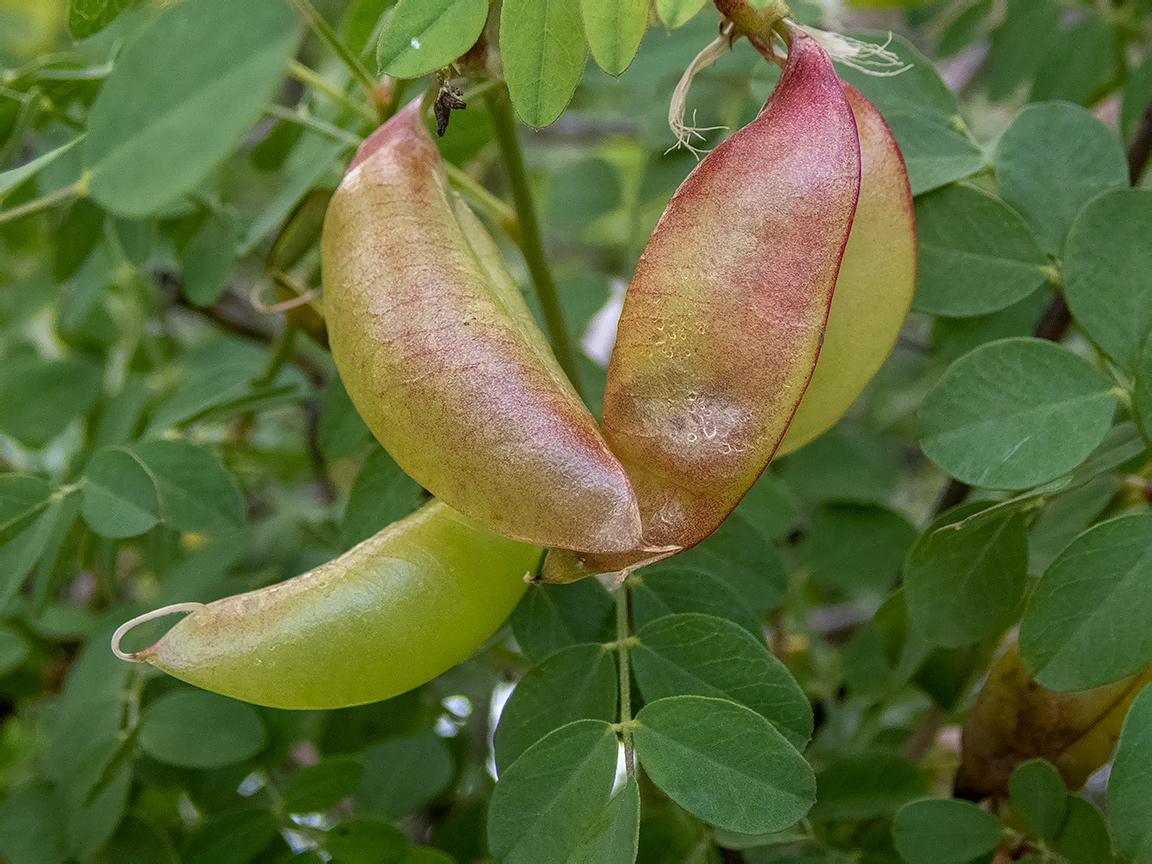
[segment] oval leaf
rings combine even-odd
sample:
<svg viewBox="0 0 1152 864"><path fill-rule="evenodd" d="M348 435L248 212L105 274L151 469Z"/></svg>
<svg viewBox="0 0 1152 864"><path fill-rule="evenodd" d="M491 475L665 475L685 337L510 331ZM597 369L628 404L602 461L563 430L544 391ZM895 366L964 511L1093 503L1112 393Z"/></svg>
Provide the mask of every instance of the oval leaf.
<svg viewBox="0 0 1152 864"><path fill-rule="evenodd" d="M545 861L567 861L608 805L619 751L617 736L608 723L597 720L580 720L556 730L529 749L503 774L492 795L488 813L488 837L492 853L505 864L538 864Z"/></svg>
<svg viewBox="0 0 1152 864"><path fill-rule="evenodd" d="M11 628L4 626L0 626L0 675L4 675L16 668L30 656L31 650L24 638L17 632Z"/></svg>
<svg viewBox="0 0 1152 864"><path fill-rule="evenodd" d="M208 532L234 528L243 521L245 513L244 500L233 476L206 450L183 440L158 440L135 445L133 450L152 475L160 496L161 514L168 526L181 531Z"/></svg>
<svg viewBox="0 0 1152 864"><path fill-rule="evenodd" d="M277 823L272 814L264 810L248 809L224 816L201 825L190 837L182 850L180 859L183 864L237 864L251 860L275 838L277 833Z"/></svg>
<svg viewBox="0 0 1152 864"><path fill-rule="evenodd" d="M1152 334L1150 334L1143 346L1138 362L1134 391L1134 409L1145 440L1152 440Z"/></svg>
<svg viewBox="0 0 1152 864"><path fill-rule="evenodd" d="M1131 372L1137 366L1137 356L1152 327L1152 291L1148 291L1148 275L1152 267L1152 190L1117 190L1099 196L1086 204L1072 223L1065 247L1064 272L1064 291L1070 310L1087 335L1125 370Z"/></svg>
<svg viewBox="0 0 1152 864"><path fill-rule="evenodd" d="M990 505L974 504L951 510L933 522L909 552L904 569L904 584L909 620L935 644L947 647L959 647L993 634L1008 624L1020 601L1026 584L1028 557L1026 524L1022 515L990 513L986 516L972 515Z"/></svg>
<svg viewBox="0 0 1152 864"><path fill-rule="evenodd" d="M661 21L670 29L675 29L686 23L698 13L707 0L656 0L656 9Z"/></svg>
<svg viewBox="0 0 1152 864"><path fill-rule="evenodd" d="M48 506L53 492L51 485L40 477L33 475L8 473L0 475L0 546L7 544L29 528L44 508Z"/></svg>
<svg viewBox="0 0 1152 864"><path fill-rule="evenodd" d="M550 732L575 720L586 719L615 720L618 686L615 654L598 644L580 644L555 652L523 677L505 704L494 737L494 749L497 768L501 772L531 746Z"/></svg>
<svg viewBox="0 0 1152 864"><path fill-rule="evenodd" d="M650 570L689 568L710 574L724 582L758 615L766 615L783 603L788 587L788 578L785 566L779 551L756 527L752 511L748 508L737 507L712 535L695 547L664 562L656 563Z"/></svg>
<svg viewBox="0 0 1152 864"><path fill-rule="evenodd" d="M1091 105L1110 93L1124 76L1124 71L1120 67L1122 52L1116 25L1101 15L1088 13L1088 17L1062 30L1050 46L1038 69L1028 100L1034 102L1061 100L1087 106ZM1068 57L1076 57L1077 63L1067 63Z"/></svg>
<svg viewBox="0 0 1152 864"><path fill-rule="evenodd" d="M406 816L441 793L453 777L453 759L443 739L434 734L426 732L414 735L390 738L364 750L360 757L365 771L356 797L362 812L366 811L394 819Z"/></svg>
<svg viewBox="0 0 1152 864"><path fill-rule="evenodd" d="M221 210L209 216L184 249L181 259L181 267L184 280L183 291L189 301L198 306L209 306L219 298L227 286L227 279L235 262L236 227L227 210Z"/></svg>
<svg viewBox="0 0 1152 864"><path fill-rule="evenodd" d="M810 813L812 819L870 819L889 815L909 800L925 795L927 785L921 772L909 761L893 754L877 751L841 758L817 774L817 802Z"/></svg>
<svg viewBox="0 0 1152 864"><path fill-rule="evenodd" d="M292 775L282 792L285 808L292 813L307 813L324 811L336 805L356 787L364 772L363 766L354 760L345 758L331 758L301 769Z"/></svg>
<svg viewBox="0 0 1152 864"><path fill-rule="evenodd" d="M862 41L883 47L897 56L901 64L908 67L898 75L880 76L842 64L837 67L839 77L861 91L886 117L897 111L924 115L940 123L963 127L959 118L959 103L957 97L941 77L933 62L904 37L887 31L867 31L849 34Z"/></svg>
<svg viewBox="0 0 1152 864"><path fill-rule="evenodd" d="M373 535L384 526L405 517L417 509L422 501L423 489L401 469L383 447L374 446L365 459L353 483L345 509L341 532L342 545L349 548ZM357 414L357 423L363 426Z"/></svg>
<svg viewBox="0 0 1152 864"><path fill-rule="evenodd" d="M1002 23L991 33L991 43L984 69L989 98L996 102L1010 95L1026 79L1032 76L1041 62L1049 46L1057 36L1061 18L1061 7L1053 0L1007 0Z"/></svg>
<svg viewBox="0 0 1152 864"><path fill-rule="evenodd" d="M1061 775L1053 764L1043 759L1031 759L1017 765L1009 779L1009 791L1013 815L1030 836L1043 840L1049 840L1054 837L1064 822L1068 807L1068 795Z"/></svg>
<svg viewBox="0 0 1152 864"><path fill-rule="evenodd" d="M355 409L340 378L334 375L325 389L321 404L317 436L320 449L325 458L333 461L350 456L366 448L371 434Z"/></svg>
<svg viewBox="0 0 1152 864"><path fill-rule="evenodd" d="M488 0L400 0L389 13L389 17L381 32L377 48L377 62L382 72L400 78L417 77L447 65L469 50L481 34L488 14Z"/></svg>
<svg viewBox="0 0 1152 864"><path fill-rule="evenodd" d="M827 502L820 505L813 515L810 531L811 549L809 561L814 579L824 585L839 589L852 599L864 595L883 596L891 589L909 548L917 538L917 530L904 515L894 510L875 505Z"/></svg>
<svg viewBox="0 0 1152 864"><path fill-rule="evenodd" d="M283 0L252 0L240 4L227 0L194 0L171 5L124 48L91 108L83 161L90 174L89 194L106 209L124 217L149 215L198 185L239 142L274 94L295 49L298 33L297 20Z"/></svg>
<svg viewBox="0 0 1152 864"><path fill-rule="evenodd" d="M1006 308L1028 296L1046 281L1048 260L1031 229L1023 219L995 196L965 183L956 183L925 196L916 202L917 260L917 281L913 307L916 311L956 317L980 315Z"/></svg>
<svg viewBox="0 0 1152 864"><path fill-rule="evenodd" d="M1108 812L1116 851L1142 863L1152 861L1152 820L1148 819L1149 803L1152 799L1152 687L1145 686L1131 705L1122 727L1114 761L1108 781Z"/></svg>
<svg viewBox="0 0 1152 864"><path fill-rule="evenodd" d="M1078 864L1113 864L1112 846L1105 823L1099 811L1084 798L1073 796L1069 798L1068 814L1060 831L1051 843L1052 848L1066 860ZM1137 864L1144 864L1145 859Z"/></svg>
<svg viewBox="0 0 1152 864"><path fill-rule="evenodd" d="M1060 255L1072 220L1085 202L1101 192L1128 185L1127 164L1123 150L1115 134L1085 109L1066 103L1044 103L1028 106L999 139L994 156L997 183L1001 196L1033 226L1048 253Z"/></svg>
<svg viewBox="0 0 1152 864"><path fill-rule="evenodd" d="M0 171L0 203L8 193L22 184L81 142L86 135L82 134L63 145L45 153L17 167L4 171Z"/></svg>
<svg viewBox="0 0 1152 864"><path fill-rule="evenodd" d="M81 512L92 530L104 537L119 538L135 536L145 532L159 521L159 502L155 482L136 456L127 450L117 447L107 447L98 451L85 470L83 477Z"/></svg>
<svg viewBox="0 0 1152 864"><path fill-rule="evenodd" d="M1110 426L1117 402L1110 380L1092 364L1057 344L1039 339L1005 339L981 346L953 363L925 399L918 414L923 453L952 476L975 486L1000 489L1018 489L1040 485L1077 467L1101 443Z"/></svg>
<svg viewBox="0 0 1152 864"><path fill-rule="evenodd" d="M1056 690L1083 690L1114 682L1137 671L1152 658L1152 514L1143 513L1118 517L1095 526L1073 541L1047 570L1030 598L1020 629L1020 645L1025 664L1041 685Z"/></svg>
<svg viewBox="0 0 1152 864"><path fill-rule="evenodd" d="M632 594L633 612L637 626L674 613L701 612L733 621L750 633L758 636L763 631L760 621L741 595L724 580L710 571L697 567L670 567L648 568L629 577Z"/></svg>
<svg viewBox="0 0 1152 864"><path fill-rule="evenodd" d="M971 175L982 169L988 163L984 152L950 121L939 120L918 112L896 111L887 113L885 117L898 144L906 164L912 194L917 195Z"/></svg>
<svg viewBox="0 0 1152 864"><path fill-rule="evenodd" d="M586 37L593 57L601 68L610 75L619 75L628 67L636 53L647 26L649 0L580 0Z"/></svg>
<svg viewBox="0 0 1152 864"><path fill-rule="evenodd" d="M631 652L636 680L647 702L678 695L697 695L731 700L754 710L774 725L794 747L803 748L812 734L814 717L807 697L786 667L768 651L763 642L735 623L715 616L688 613L663 617L644 626L636 633L639 642Z"/></svg>
<svg viewBox="0 0 1152 864"><path fill-rule="evenodd" d="M596 579L586 579L566 585L531 584L511 616L510 623L518 645L530 662L537 664L556 651L578 643L607 641L613 639L615 634L614 604L612 598Z"/></svg>
<svg viewBox="0 0 1152 864"><path fill-rule="evenodd" d="M892 827L892 835L899 854L909 864L965 864L994 850L1003 836L1004 828L996 817L967 801L950 799L912 801L896 813Z"/></svg>
<svg viewBox="0 0 1152 864"><path fill-rule="evenodd" d="M324 835L324 848L332 856L331 860L353 864L375 864L379 862L386 864L398 864L405 860L404 856L409 847L406 835L394 826L381 821L366 819L353 819L339 824Z"/></svg>
<svg viewBox="0 0 1152 864"><path fill-rule="evenodd" d="M254 709L245 703L203 691L182 689L165 695L148 706L141 719L139 743L142 750L160 762L191 768L213 768L242 761L254 755L263 748L267 740L264 728Z"/></svg>
<svg viewBox="0 0 1152 864"><path fill-rule="evenodd" d="M569 102L583 73L587 52L578 0L506 0L502 6L499 43L509 94L518 113L526 124L542 128L557 119Z"/></svg>
<svg viewBox="0 0 1152 864"><path fill-rule="evenodd" d="M635 778L630 778L591 825L571 854L564 860L564 864L632 864L637 858L640 821L640 800L639 785Z"/></svg>
<svg viewBox="0 0 1152 864"><path fill-rule="evenodd" d="M713 825L746 834L768 833L788 827L805 815L814 803L816 787L812 770L797 751L768 721L752 710L730 701L696 696L679 696L650 702L637 714L634 735L636 753L653 782L689 813Z"/></svg>
<svg viewBox="0 0 1152 864"><path fill-rule="evenodd" d="M4 360L4 374L0 378L0 430L30 447L41 448L64 431L73 418L87 411L99 398L102 386L101 369L91 362L77 358L58 360L44 360L34 356L21 356Z"/></svg>

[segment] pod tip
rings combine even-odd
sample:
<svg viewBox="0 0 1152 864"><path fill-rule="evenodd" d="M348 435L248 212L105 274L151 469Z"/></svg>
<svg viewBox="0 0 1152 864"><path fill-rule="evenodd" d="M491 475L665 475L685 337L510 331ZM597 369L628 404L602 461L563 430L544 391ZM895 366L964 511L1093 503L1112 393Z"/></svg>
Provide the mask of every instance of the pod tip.
<svg viewBox="0 0 1152 864"><path fill-rule="evenodd" d="M182 613L193 613L207 609L207 605L196 602L184 602L170 605L139 615L119 626L112 635L110 642L111 651L120 659L130 662L145 662L148 649L136 652L125 652L119 647L124 636L132 629L141 623L171 614Z"/></svg>

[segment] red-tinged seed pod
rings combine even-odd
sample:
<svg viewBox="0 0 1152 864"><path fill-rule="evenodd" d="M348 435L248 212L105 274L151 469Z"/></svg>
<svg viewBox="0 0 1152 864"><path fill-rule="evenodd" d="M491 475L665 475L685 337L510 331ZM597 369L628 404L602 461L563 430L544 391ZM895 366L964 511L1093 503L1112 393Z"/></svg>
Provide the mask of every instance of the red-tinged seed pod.
<svg viewBox="0 0 1152 864"><path fill-rule="evenodd" d="M640 519L629 479L553 356L490 237L459 196L449 190L440 156L413 103L372 134L361 146L327 212L322 238L324 307L333 356L350 398L373 433L408 474L446 503L495 532L526 542L596 552L623 551L640 543Z"/></svg>
<svg viewBox="0 0 1152 864"><path fill-rule="evenodd" d="M794 451L833 426L842 417L880 367L893 348L914 296L916 265L916 239L913 202L907 172L899 147L878 110L854 86L842 85L853 111L860 140L861 160L861 188L852 227L841 264L819 359L805 394L777 451L776 458Z"/></svg>
<svg viewBox="0 0 1152 864"><path fill-rule="evenodd" d="M787 62L780 81L756 119L723 142L702 161L677 190L653 232L626 295L608 371L602 422L605 437L628 471L639 502L646 547L691 547L713 533L767 465L801 400L816 363L833 290L860 190L860 152L853 115L829 56L807 35L792 27ZM592 571L614 571L652 556L639 552L599 558ZM560 552L550 556L543 578L563 580L564 563L579 557Z"/></svg>

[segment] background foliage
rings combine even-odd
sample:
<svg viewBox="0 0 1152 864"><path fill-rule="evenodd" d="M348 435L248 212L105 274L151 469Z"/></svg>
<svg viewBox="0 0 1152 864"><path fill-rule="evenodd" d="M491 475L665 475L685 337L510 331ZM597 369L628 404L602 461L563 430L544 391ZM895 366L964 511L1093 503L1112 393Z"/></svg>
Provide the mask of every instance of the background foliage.
<svg viewBox="0 0 1152 864"><path fill-rule="evenodd" d="M702 0L508 0L498 26L485 0L301 1L2 0L0 10L0 439L0 857L10 862L467 862L791 862L1152 861L1152 690L1141 691L1152 655L1152 524L1147 433L1152 427L1152 189L1140 187L1152 134L1149 2L1059 3L1054 0L961 0L831 14L809 1L793 6L799 19L885 41L913 68L891 79L840 71L881 109L902 146L916 199L920 270L914 309L894 354L847 418L809 446L773 464L718 533L693 551L630 577L624 618L597 582L534 587L484 651L424 687L383 703L323 713L249 707L114 659L106 645L114 626L162 603L214 598L278 581L327 560L417 507L425 495L370 438L333 371L318 311L319 221L354 146L378 121L486 34L519 118L520 165L506 101L483 51L458 61L468 110L454 112L441 151L502 244L522 286L555 279L569 332L586 347L570 353L594 412L605 377L599 310L617 301L663 205L696 161L670 146L666 109L674 83L720 22ZM737 128L754 116L778 73L740 42L692 85L695 126ZM640 774L616 787L619 654L627 656ZM551 321L558 354L572 350Z"/></svg>

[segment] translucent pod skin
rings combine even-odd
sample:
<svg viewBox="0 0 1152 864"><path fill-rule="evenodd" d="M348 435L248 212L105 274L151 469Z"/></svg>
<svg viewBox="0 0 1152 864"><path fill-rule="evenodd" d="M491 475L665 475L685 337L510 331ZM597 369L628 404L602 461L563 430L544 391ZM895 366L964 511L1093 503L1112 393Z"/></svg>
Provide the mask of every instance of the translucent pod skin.
<svg viewBox="0 0 1152 864"><path fill-rule="evenodd" d="M913 298L916 268L916 240L913 205L906 167L894 137L877 109L852 85L843 84L858 129L861 157L860 193L849 238L843 255L825 331L824 342L812 379L775 455L780 457L796 450L833 426L845 413L880 367L895 343Z"/></svg>
<svg viewBox="0 0 1152 864"><path fill-rule="evenodd" d="M602 425L608 443L627 469L640 505L645 546L690 548L711 534L742 498L773 456L812 375L860 188L860 151L852 112L828 55L808 35L792 30L785 72L757 118L714 149L680 185L654 230L627 292L608 371ZM654 558L640 551L620 555L580 556L559 551L549 555L543 576L546 581L569 581L594 572L613 572Z"/></svg>
<svg viewBox="0 0 1152 864"><path fill-rule="evenodd" d="M499 627L527 588L524 578L539 562L540 548L495 536L440 502L433 502L318 568L278 584L213 602L190 613L153 645L131 656L201 688L260 705L290 709L340 708L386 699L423 684L468 657Z"/></svg>
<svg viewBox="0 0 1152 864"><path fill-rule="evenodd" d="M1010 775L1018 763L1038 756L1055 764L1070 791L1075 791L1110 760L1128 708L1139 692L1152 678L1152 664L1147 665L1134 676L1091 690L1059 692L1042 687L1028 674L1021 660L1018 643L1014 637L1000 658L992 666L973 707L966 715L962 733L961 762L955 780L955 796L977 801L990 795L1006 797Z"/></svg>
<svg viewBox="0 0 1152 864"><path fill-rule="evenodd" d="M527 542L587 551L619 551L635 547L640 539L640 518L628 477L556 361L489 236L462 200L448 189L440 157L414 102L365 140L328 208L322 237L324 305L332 354L351 400L375 436L409 475L439 498L492 531Z"/></svg>

